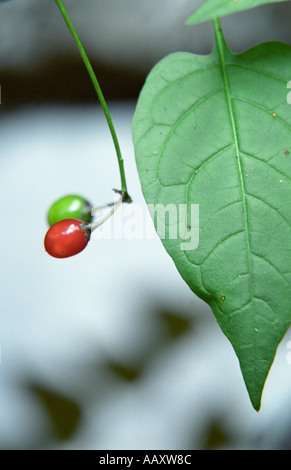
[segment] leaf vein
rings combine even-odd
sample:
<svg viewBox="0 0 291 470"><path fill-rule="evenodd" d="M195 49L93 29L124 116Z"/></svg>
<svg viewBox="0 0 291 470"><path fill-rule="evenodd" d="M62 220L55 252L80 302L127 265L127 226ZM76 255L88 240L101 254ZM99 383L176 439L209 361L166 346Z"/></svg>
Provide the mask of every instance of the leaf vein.
<svg viewBox="0 0 291 470"><path fill-rule="evenodd" d="M291 182L291 178L285 173L281 171L281 170L277 168L268 161L261 159L255 155L250 154L246 152L242 151L242 152L245 156L253 159L259 162L264 165L266 165L278 173L283 177L290 182Z"/></svg>
<svg viewBox="0 0 291 470"><path fill-rule="evenodd" d="M275 111L271 110L265 106L261 105L261 104L248 99L243 97L237 96L232 96L232 99L235 100L245 102L252 106L256 107L263 110L264 111L269 115L272 116L274 112ZM276 119L282 123L289 129L291 129L291 124L290 124L284 119L283 118L276 114Z"/></svg>
<svg viewBox="0 0 291 470"><path fill-rule="evenodd" d="M252 67L240 64L228 62L228 63L225 64L228 66L232 66L252 71L265 76L287 83L287 80L283 78L278 75L273 74L258 70Z"/></svg>
<svg viewBox="0 0 291 470"><path fill-rule="evenodd" d="M252 256L256 257L264 261L271 266L276 273L279 274L279 275L286 285L289 286L289 282L288 281L280 271L278 267L273 264L270 260L265 257L262 256L256 253L252 253Z"/></svg>
<svg viewBox="0 0 291 470"><path fill-rule="evenodd" d="M235 236L245 232L244 230L240 230L233 233L229 234L223 239L216 244L213 248L207 255L201 263L201 268L203 265L216 250L224 243L228 241Z"/></svg>
<svg viewBox="0 0 291 470"><path fill-rule="evenodd" d="M273 206L268 202L257 196L249 193L245 193L248 194L246 195L253 198L259 201L264 204L269 208L276 212L282 219L282 220L286 222L290 229L291 227L291 223L278 209Z"/></svg>
<svg viewBox="0 0 291 470"><path fill-rule="evenodd" d="M185 119L186 119L191 112L202 104L208 99L215 94L224 89L221 87L211 90L211 91L202 97L188 108L186 111L183 111L174 124L171 128L170 132L167 135L159 151L159 154L157 159L156 168L156 173L158 179L161 183L159 175L160 165L161 160L164 155L164 151L170 139L175 132L177 128L181 123Z"/></svg>
<svg viewBox="0 0 291 470"><path fill-rule="evenodd" d="M192 182L192 181L200 170L207 164L214 159L215 159L223 152L227 150L232 146L233 146L233 143L230 143L221 148L217 150L212 154L205 159L201 161L201 162L197 167L193 168L194 172L191 176L189 180L186 184L187 184L189 187ZM187 193L187 201L188 199L188 191Z"/></svg>
<svg viewBox="0 0 291 470"><path fill-rule="evenodd" d="M242 172L242 167L240 149L238 137L238 133L232 101L231 97L231 93L229 80L227 72L227 66L224 53L224 48L225 46L221 35L217 33L217 41L218 51L220 58L222 74L224 79L225 87L226 98L228 106L229 114L233 136L235 144L237 159L239 176L241 188L243 207L246 238L247 250L248 267L250 275L249 290L250 288L250 297L253 298L253 279L252 264L250 244L249 225L247 206L246 196L245 191L245 185ZM254 318L254 308L253 310L253 320Z"/></svg>

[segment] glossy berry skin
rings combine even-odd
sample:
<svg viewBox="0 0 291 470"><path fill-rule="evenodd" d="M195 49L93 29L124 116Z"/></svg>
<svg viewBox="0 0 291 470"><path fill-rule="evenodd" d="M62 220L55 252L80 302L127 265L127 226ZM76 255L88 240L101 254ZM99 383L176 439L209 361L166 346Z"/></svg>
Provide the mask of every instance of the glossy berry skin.
<svg viewBox="0 0 291 470"><path fill-rule="evenodd" d="M47 216L49 227L61 220L73 218L87 222L91 222L91 212L92 206L87 200L80 196L76 195L68 195L59 199L54 203L53 203L48 212Z"/></svg>
<svg viewBox="0 0 291 470"><path fill-rule="evenodd" d="M56 258L65 258L73 256L82 251L87 245L90 238L90 231L81 227L84 225L83 221L75 219L66 219L56 223L50 227L46 234L44 242L45 250L52 256Z"/></svg>

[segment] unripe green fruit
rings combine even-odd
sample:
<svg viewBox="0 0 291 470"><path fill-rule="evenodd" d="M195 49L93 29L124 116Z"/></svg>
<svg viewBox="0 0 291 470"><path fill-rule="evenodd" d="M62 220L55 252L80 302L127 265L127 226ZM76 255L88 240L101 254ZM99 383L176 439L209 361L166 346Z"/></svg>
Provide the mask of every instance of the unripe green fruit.
<svg viewBox="0 0 291 470"><path fill-rule="evenodd" d="M50 226L62 220L67 219L77 219L86 222L90 222L92 217L91 216L91 212L92 206L87 200L80 196L76 195L69 195L61 198L56 201L50 208L47 216L48 222Z"/></svg>

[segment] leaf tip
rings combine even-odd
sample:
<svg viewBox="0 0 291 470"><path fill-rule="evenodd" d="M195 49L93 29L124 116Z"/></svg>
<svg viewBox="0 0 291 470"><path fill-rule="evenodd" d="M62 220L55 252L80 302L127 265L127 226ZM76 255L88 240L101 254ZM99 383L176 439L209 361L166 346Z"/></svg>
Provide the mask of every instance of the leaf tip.
<svg viewBox="0 0 291 470"><path fill-rule="evenodd" d="M259 398L255 397L253 400L251 396L251 402L255 411L258 413L260 412L261 406L261 394Z"/></svg>

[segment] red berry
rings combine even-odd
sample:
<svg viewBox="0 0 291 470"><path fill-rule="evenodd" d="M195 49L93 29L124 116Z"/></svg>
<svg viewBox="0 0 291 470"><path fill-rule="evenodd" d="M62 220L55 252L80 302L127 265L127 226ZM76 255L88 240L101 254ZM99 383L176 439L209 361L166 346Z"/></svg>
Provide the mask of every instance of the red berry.
<svg viewBox="0 0 291 470"><path fill-rule="evenodd" d="M90 231L84 227L84 222L77 219L65 219L56 223L50 227L45 236L44 245L47 252L52 256L56 258L66 258L77 254L83 250L87 245L90 238Z"/></svg>

